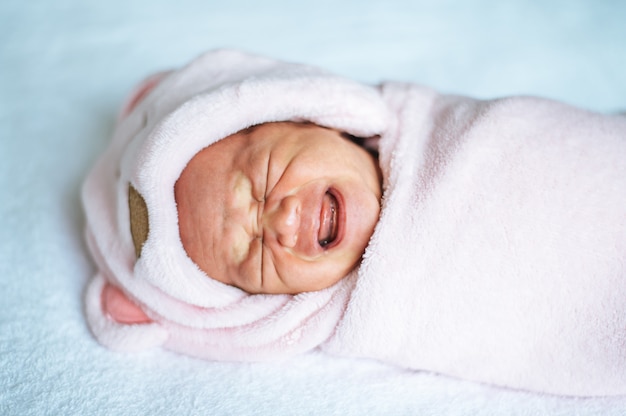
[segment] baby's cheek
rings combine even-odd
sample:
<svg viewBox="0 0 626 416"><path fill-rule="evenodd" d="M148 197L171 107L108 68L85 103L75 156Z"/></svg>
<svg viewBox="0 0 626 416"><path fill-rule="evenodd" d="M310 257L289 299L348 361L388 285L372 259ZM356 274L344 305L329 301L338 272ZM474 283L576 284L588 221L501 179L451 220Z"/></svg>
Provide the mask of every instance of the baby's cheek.
<svg viewBox="0 0 626 416"><path fill-rule="evenodd" d="M324 266L328 277L335 276L337 280L346 275L356 266L360 263L363 253L355 248L351 248L342 252L342 253L327 260Z"/></svg>

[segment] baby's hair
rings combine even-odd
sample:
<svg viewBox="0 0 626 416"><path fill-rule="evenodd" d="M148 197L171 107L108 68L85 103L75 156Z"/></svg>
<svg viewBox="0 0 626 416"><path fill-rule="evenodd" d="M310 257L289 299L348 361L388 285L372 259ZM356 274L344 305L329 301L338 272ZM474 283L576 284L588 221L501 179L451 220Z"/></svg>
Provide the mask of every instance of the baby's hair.
<svg viewBox="0 0 626 416"><path fill-rule="evenodd" d="M252 133L252 132L260 126L263 124L257 124L248 127L240 131L239 133L246 135L248 135Z"/></svg>
<svg viewBox="0 0 626 416"><path fill-rule="evenodd" d="M379 154L378 149L374 148L375 147L368 146L368 139L366 138L358 137L348 133L344 132L340 134L344 138L363 148L374 158L378 161Z"/></svg>

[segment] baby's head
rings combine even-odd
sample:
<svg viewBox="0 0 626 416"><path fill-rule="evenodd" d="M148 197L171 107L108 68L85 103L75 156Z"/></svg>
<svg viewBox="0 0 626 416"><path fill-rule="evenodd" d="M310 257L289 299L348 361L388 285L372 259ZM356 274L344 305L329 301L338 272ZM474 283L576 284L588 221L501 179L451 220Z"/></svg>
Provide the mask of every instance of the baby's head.
<svg viewBox="0 0 626 416"><path fill-rule="evenodd" d="M292 294L326 288L343 278L359 261L378 221L381 193L381 178L377 162L369 152L345 137L341 132L312 124L282 122L263 124L238 132L203 149L190 160L175 185L180 235L185 251L201 270L214 279L252 293L285 293Z"/></svg>
<svg viewBox="0 0 626 416"><path fill-rule="evenodd" d="M389 166L388 146L397 138L388 131L395 119L378 87L365 86L306 65L288 63L234 51L211 51L179 69L150 77L137 88L123 109L112 141L85 181L83 193L87 223L87 240L98 269L84 296L89 325L101 343L117 350L134 351L156 346L209 359L226 360L259 360L306 351L330 338L359 276L357 271L380 214L381 184L378 162L365 148L380 147L383 174ZM284 293L276 296L249 295L258 293Z"/></svg>

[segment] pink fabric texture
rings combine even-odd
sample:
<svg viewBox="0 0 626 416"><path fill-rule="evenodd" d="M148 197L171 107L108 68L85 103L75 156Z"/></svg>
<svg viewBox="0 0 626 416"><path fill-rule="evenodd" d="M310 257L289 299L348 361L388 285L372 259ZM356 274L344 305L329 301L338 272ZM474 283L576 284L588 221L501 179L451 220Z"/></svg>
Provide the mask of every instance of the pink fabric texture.
<svg viewBox="0 0 626 416"><path fill-rule="evenodd" d="M156 346L207 359L245 361L275 359L320 347L331 354L372 358L404 367L505 386L568 395L626 394L626 118L595 114L540 98L518 97L487 101L442 95L421 86L390 82L377 87L361 85L314 68L231 51L216 51L205 54L186 67L167 74L118 124L113 140L84 183L83 199L87 216L87 239L98 269L86 292L87 319L99 342L111 348L130 352ZM185 165L201 148L253 124L283 120L309 121L363 137L379 136L380 165L385 179L381 217L359 268L330 289L297 295L250 295L206 277L185 254L179 239L173 186ZM113 321L102 309L102 292L107 282L119 288L151 318L151 323L128 325ZM138 260L135 256L129 225L128 188L131 184L146 199L151 230Z"/></svg>
<svg viewBox="0 0 626 416"><path fill-rule="evenodd" d="M355 277L347 278L327 290L293 296L251 295L208 278L186 255L179 237L173 186L187 163L198 151L216 141L249 126L269 121L304 120L343 130L358 136L368 137L382 133L390 117L376 89L351 82L311 67L280 62L226 50L206 54L182 69L151 77L138 87L123 110L111 144L99 160L84 184L83 197L87 218L87 240L99 271L87 289L86 304L88 320L95 335L102 344L118 350L139 350L153 346L160 346L187 354L214 360L260 360L281 357L315 348L331 335L344 310ZM151 318L152 324L128 325L113 320L103 311L101 294L106 281L118 287ZM128 185L133 186L145 199L149 216L149 235L137 260L130 231ZM161 81L133 108L137 97L154 85L157 78Z"/></svg>

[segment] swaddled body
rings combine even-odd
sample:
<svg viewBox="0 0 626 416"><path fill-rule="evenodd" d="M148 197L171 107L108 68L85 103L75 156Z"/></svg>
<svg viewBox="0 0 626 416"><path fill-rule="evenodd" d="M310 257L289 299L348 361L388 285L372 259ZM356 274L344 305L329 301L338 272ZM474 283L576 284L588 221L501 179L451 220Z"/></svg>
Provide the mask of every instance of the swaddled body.
<svg viewBox="0 0 626 416"><path fill-rule="evenodd" d="M486 102L441 95L419 86L389 83L377 88L362 86L312 69L229 52L208 54L164 81L120 126L114 142L84 187L89 241L100 270L86 294L89 322L102 343L118 349L137 349L157 345L204 358L246 360L269 359L320 347L331 353L374 358L403 366L513 387L567 394L626 394L626 265L626 119L589 113L545 100L520 97ZM188 160L204 146L254 124L284 120L307 121L363 137L380 136L380 166L383 172L384 191L381 215L360 267L328 289L296 295L250 295L204 276L185 254L177 231L173 187ZM108 285L116 285L147 314L149 323L128 326L109 320L101 294ZM137 261L130 236L127 204L129 184L145 198L150 221L149 235Z"/></svg>
<svg viewBox="0 0 626 416"><path fill-rule="evenodd" d="M382 215L361 267L355 290L336 333L325 347L330 352L376 358L406 366L503 385L563 394L626 394L626 141L626 119L593 114L553 102L532 98L512 98L490 101L441 96L420 87L387 84L382 94L398 116L396 127L381 139L381 164L387 183Z"/></svg>

